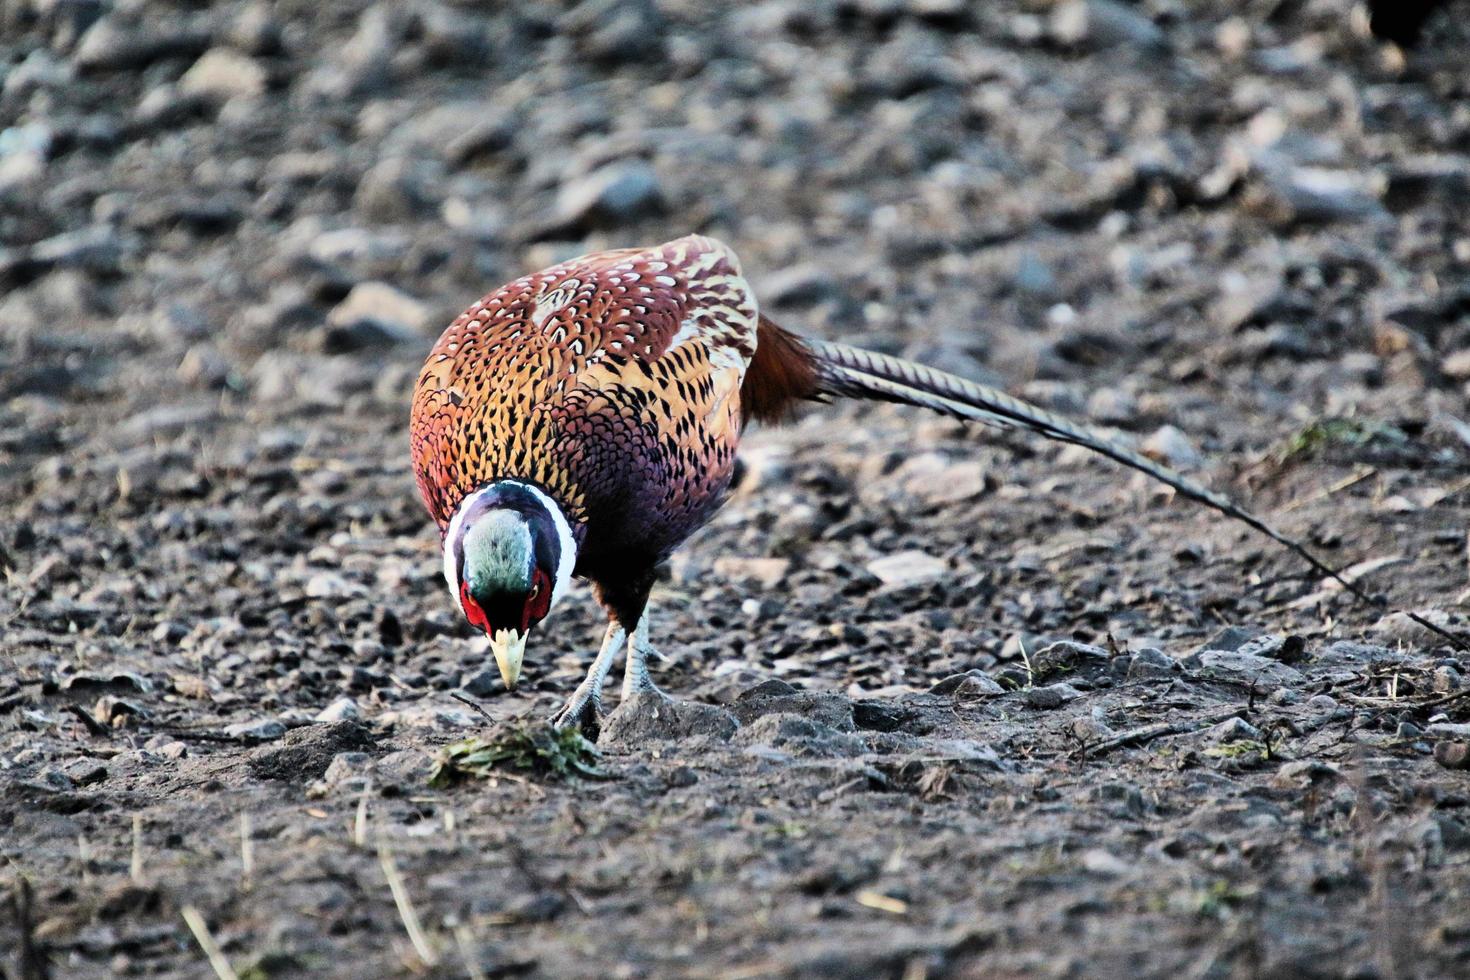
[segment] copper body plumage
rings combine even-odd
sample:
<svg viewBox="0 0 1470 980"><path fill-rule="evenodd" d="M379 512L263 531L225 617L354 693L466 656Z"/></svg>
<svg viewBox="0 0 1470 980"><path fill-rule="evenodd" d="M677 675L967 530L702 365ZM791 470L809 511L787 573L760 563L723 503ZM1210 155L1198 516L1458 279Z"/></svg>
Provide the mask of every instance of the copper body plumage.
<svg viewBox="0 0 1470 980"><path fill-rule="evenodd" d="M778 421L799 401L849 397L897 402L1080 445L1144 473L1282 543L1328 576L1338 574L1305 548L1227 498L1092 430L987 387L913 363L843 345L799 338L764 319L733 251L713 238L691 235L658 246L593 253L515 280L477 301L449 326L433 348L418 379L411 419L412 460L420 492L443 537L449 588L465 594L473 572L490 605L509 609L506 629L486 627L508 684L515 684L526 634L545 612L545 597L514 569L488 579L466 564L466 541L499 570L503 554L530 554L512 547L517 536L536 532L535 555L575 555L574 574L590 581L609 614L608 634L586 680L556 721L594 726L604 677L621 643L628 641L624 695L654 690L645 665L649 646L645 607L657 565L717 510L731 482L741 430L748 420ZM477 540L465 526L498 507L503 539L483 529ZM562 570L538 568L536 581L563 581L573 573L570 559ZM466 594L466 614L478 622L484 610ZM540 615L511 615L539 600ZM554 547L550 527L563 539Z"/></svg>
<svg viewBox="0 0 1470 980"><path fill-rule="evenodd" d="M453 322L432 350L417 384L411 433L416 478L422 495L442 532L463 496L494 479L515 478L537 484L563 507L579 546L579 574L595 573L611 562L610 574L628 574L627 562L658 562L710 516L731 482L741 425L740 388L757 342L758 308L732 251L714 240L692 235L655 248L610 251L579 258L516 280L481 299Z"/></svg>

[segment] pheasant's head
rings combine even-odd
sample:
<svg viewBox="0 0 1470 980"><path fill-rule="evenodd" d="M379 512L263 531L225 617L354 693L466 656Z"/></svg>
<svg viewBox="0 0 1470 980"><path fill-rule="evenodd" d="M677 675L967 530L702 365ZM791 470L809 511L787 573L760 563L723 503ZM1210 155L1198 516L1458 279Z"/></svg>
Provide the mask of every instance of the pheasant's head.
<svg viewBox="0 0 1470 980"><path fill-rule="evenodd" d="M565 592L575 561L575 543L561 509L538 488L518 482L498 481L465 498L450 524L444 539L445 576L469 623L487 633L503 680L510 689L515 687L519 677L527 637Z"/></svg>

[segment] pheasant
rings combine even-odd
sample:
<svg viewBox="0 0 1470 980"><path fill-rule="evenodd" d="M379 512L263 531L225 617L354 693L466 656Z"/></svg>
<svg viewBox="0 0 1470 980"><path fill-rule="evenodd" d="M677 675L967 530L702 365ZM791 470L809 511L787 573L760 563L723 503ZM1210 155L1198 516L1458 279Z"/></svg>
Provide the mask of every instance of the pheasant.
<svg viewBox="0 0 1470 980"><path fill-rule="evenodd" d="M780 422L800 402L846 397L902 403L1080 445L1134 469L1273 538L1363 599L1367 596L1305 548L1228 499L1099 434L996 390L904 360L835 343L797 337L763 316L732 249L713 238L691 235L658 246L596 252L518 279L483 297L453 321L435 344L419 376L412 406L411 449L418 489L441 533L444 576L467 621L486 633L506 687L516 687L528 637L564 596L574 575L589 581L609 621L590 671L552 723L595 730L606 676L620 648L627 645L623 695L657 691L649 675L648 599L659 563L720 508L736 471L736 450L747 422Z"/></svg>

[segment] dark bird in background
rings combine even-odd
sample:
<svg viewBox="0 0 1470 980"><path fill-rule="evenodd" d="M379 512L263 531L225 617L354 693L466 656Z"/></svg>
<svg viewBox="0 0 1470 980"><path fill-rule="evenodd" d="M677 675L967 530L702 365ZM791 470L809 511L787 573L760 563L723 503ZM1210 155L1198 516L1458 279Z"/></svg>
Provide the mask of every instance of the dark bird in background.
<svg viewBox="0 0 1470 980"><path fill-rule="evenodd" d="M595 728L604 680L620 647L628 648L623 695L656 690L648 676L649 631L646 605L658 565L721 506L732 481L742 429L749 421L779 422L800 402L846 397L895 402L1077 444L1144 473L1282 543L1327 576L1338 574L1302 547L1226 498L1099 434L998 391L920 365L848 346L798 337L765 319L731 249L714 239L691 235L659 246L592 253L516 280L479 300L454 321L435 344L419 377L412 408L411 447L418 488L441 532L445 580L470 623L487 633L503 679L513 689L520 675L527 638L563 596L573 575L590 581L610 623L586 678L554 722Z"/></svg>

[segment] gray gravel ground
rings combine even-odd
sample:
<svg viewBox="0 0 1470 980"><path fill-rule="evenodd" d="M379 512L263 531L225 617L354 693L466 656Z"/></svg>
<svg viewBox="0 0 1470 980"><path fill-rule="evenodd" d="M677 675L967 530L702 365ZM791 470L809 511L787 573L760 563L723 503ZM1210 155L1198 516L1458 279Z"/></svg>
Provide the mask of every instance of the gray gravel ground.
<svg viewBox="0 0 1470 980"><path fill-rule="evenodd" d="M1437 16L1413 52L1378 46L1346 2L851 0L315 3L13 0L0 6L0 626L0 975L21 978L26 935L57 977L206 975L181 909L195 907L241 977L511 976L660 977L1432 977L1470 971L1470 660L1393 611L1465 623L1470 472L1470 89L1464 2ZM835 405L749 438L746 478L722 514L676 558L655 594L660 683L684 702L675 712L631 704L607 722L602 781L425 785L430 753L484 725L453 693L468 690L497 719L546 716L576 683L602 630L585 590L536 638L526 692L500 693L485 650L451 608L406 461L407 398L424 351L453 314L500 281L588 249L660 241L694 229L730 241L775 320L984 379L1107 428L1234 494L1355 573L1386 608L1355 606L1269 543L1086 455L886 407ZM388 846L437 966L411 946L376 848Z"/></svg>

